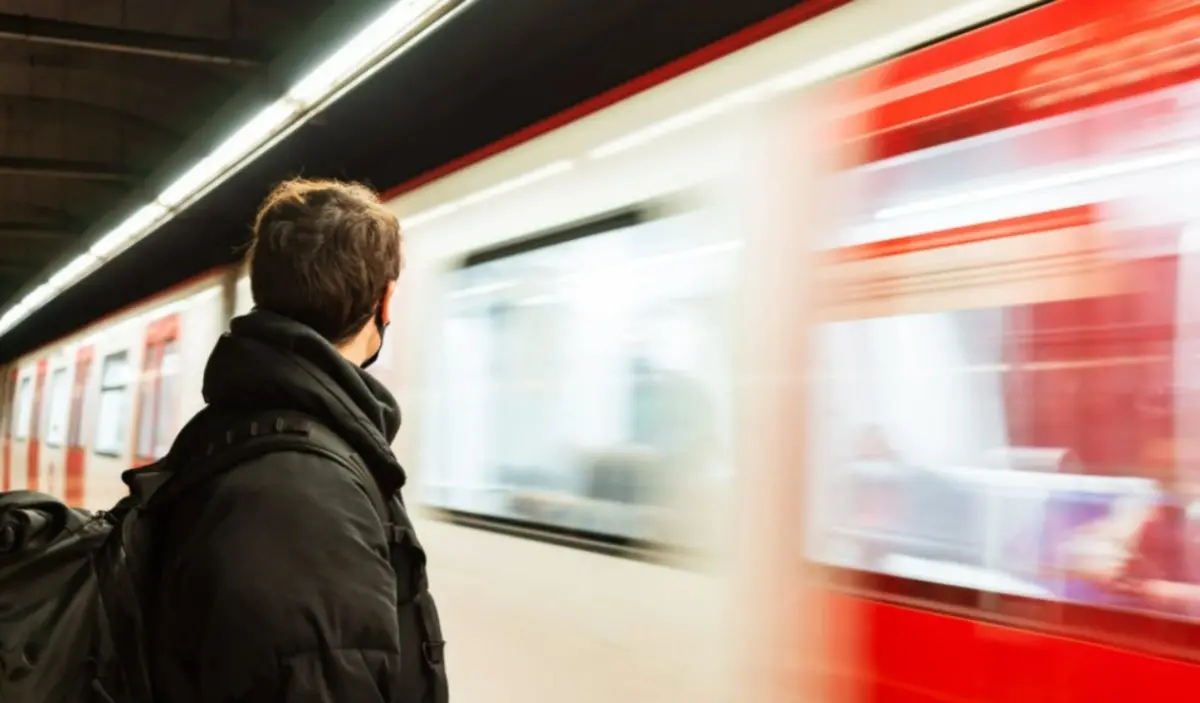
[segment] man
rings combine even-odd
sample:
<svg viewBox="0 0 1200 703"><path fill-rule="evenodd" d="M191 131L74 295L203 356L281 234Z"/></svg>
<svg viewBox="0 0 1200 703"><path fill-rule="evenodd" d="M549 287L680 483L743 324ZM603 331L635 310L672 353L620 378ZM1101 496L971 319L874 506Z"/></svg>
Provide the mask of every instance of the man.
<svg viewBox="0 0 1200 703"><path fill-rule="evenodd" d="M389 447L401 424L397 402L383 385L363 370L379 355L402 260L399 222L366 187L335 182L294 180L279 185L264 202L255 221L248 266L256 309L233 322L210 355L202 385L207 407L180 433L167 460L183 465L234 435L239 421L277 411L311 420L335 435L346 451L271 450L221 471L182 492L156 524L157 585L151 613L150 667L156 700L165 703L251 702L442 703L447 699L436 612L425 588L423 552L397 568L397 549L418 546L410 525L386 525L367 485L346 466L347 456L364 465L378 489L374 496L396 496L391 506L403 511L397 496L406 476ZM284 420L253 421L243 433L256 434L286 427Z"/></svg>

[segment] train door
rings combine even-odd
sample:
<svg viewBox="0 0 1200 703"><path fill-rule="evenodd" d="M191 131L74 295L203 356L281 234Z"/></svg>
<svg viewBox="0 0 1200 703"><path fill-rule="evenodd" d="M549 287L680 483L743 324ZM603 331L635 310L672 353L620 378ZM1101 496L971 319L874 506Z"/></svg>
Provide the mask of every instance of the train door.
<svg viewBox="0 0 1200 703"><path fill-rule="evenodd" d="M40 491L40 464L43 398L48 364L47 360L43 359L37 362L36 370L32 380L32 399L29 406L27 419L28 433L26 444L25 489L33 491Z"/></svg>
<svg viewBox="0 0 1200 703"><path fill-rule="evenodd" d="M42 415L39 419L41 446L37 470L37 484L42 492L62 499L64 495L64 478L67 450L66 444L73 359L56 360L51 367L45 383Z"/></svg>
<svg viewBox="0 0 1200 703"><path fill-rule="evenodd" d="M94 355L94 348L90 346L81 346L76 353L75 366L75 373L71 389L69 416L67 429L64 486L64 500L69 506L83 507L85 498L85 468L86 452L82 422L86 397Z"/></svg>
<svg viewBox="0 0 1200 703"><path fill-rule="evenodd" d="M137 413L135 421L133 466L144 466L165 455L174 437L178 420L180 396L179 390L180 350L178 344L180 318L178 314L171 314L150 324L146 333L142 370L138 387Z"/></svg>

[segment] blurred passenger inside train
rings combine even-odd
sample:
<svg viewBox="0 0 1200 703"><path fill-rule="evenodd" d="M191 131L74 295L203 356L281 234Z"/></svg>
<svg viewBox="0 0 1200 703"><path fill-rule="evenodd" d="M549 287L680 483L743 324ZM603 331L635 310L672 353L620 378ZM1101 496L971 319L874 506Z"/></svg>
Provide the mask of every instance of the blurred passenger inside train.
<svg viewBox="0 0 1200 703"><path fill-rule="evenodd" d="M367 187L336 182L295 180L280 184L263 203L255 221L248 268L256 309L234 320L209 357L202 385L206 407L181 431L170 454L191 457L249 437L284 436L286 440L208 476L184 494L161 526L161 570L151 647L156 700L172 703L199 701L387 701L444 703L448 698L438 620L424 573L424 559L399 497L406 477L390 446L401 425L398 403L379 381L364 371L379 355L403 259L399 221Z"/></svg>
<svg viewBox="0 0 1200 703"><path fill-rule="evenodd" d="M1130 496L1120 501L1104 516L1080 527L1072 536L1067 553L1068 574L1094 584L1134 606L1183 615L1200 615L1200 454L1196 442L1160 439L1149 442L1143 453L1140 470L1159 485L1159 491L1150 497Z"/></svg>
<svg viewBox="0 0 1200 703"><path fill-rule="evenodd" d="M669 500L669 491L703 473L716 455L716 414L713 402L702 383L690 374L662 363L644 349L635 349L628 360L630 381L629 441L632 445L649 449L657 458L657 478L634 502L661 504Z"/></svg>

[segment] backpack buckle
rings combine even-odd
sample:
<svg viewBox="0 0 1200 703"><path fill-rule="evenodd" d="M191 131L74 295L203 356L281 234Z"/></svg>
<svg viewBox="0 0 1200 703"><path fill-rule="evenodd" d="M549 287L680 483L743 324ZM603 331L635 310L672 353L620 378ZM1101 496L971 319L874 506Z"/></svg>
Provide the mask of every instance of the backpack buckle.
<svg viewBox="0 0 1200 703"><path fill-rule="evenodd" d="M444 655L445 641L438 641L436 642L422 642L422 652L427 663L431 666L438 666L444 663Z"/></svg>

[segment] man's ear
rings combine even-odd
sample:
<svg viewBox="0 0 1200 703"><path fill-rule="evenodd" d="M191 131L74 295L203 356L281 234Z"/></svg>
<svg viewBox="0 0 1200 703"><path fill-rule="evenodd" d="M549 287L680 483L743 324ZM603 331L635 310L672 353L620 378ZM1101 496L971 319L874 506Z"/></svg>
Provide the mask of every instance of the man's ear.
<svg viewBox="0 0 1200 703"><path fill-rule="evenodd" d="M380 313L383 324L390 324L390 315L392 298L396 289L396 281L388 281L381 303L381 308Z"/></svg>

